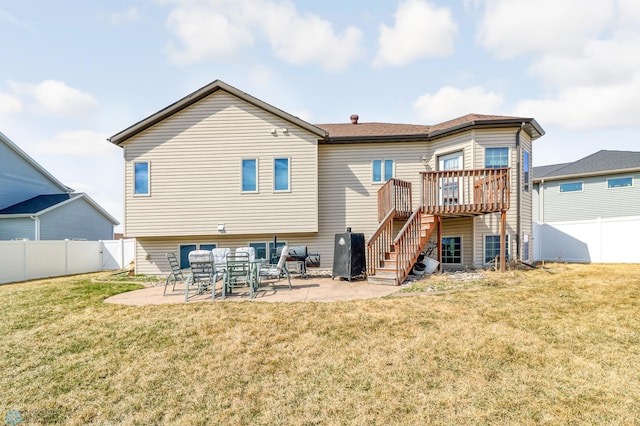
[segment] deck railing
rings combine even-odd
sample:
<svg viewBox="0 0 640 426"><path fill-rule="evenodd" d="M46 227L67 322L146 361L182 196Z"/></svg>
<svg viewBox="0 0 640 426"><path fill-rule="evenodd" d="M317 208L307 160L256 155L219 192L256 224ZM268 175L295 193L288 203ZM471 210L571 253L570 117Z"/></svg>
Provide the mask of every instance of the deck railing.
<svg viewBox="0 0 640 426"><path fill-rule="evenodd" d="M403 217L410 217L412 210L411 182L404 181L399 179L392 178L387 181L380 189L378 192L378 221L381 222L393 208L396 210L396 216Z"/></svg>
<svg viewBox="0 0 640 426"><path fill-rule="evenodd" d="M417 258L423 243L421 236L421 230L422 226L421 221L421 209L417 208L409 218L393 242L396 255L396 284L402 283L412 268Z"/></svg>
<svg viewBox="0 0 640 426"><path fill-rule="evenodd" d="M434 215L450 215L481 214L509 210L510 201L509 168L489 169L454 170L446 171L422 172L422 192L421 201L426 213Z"/></svg>

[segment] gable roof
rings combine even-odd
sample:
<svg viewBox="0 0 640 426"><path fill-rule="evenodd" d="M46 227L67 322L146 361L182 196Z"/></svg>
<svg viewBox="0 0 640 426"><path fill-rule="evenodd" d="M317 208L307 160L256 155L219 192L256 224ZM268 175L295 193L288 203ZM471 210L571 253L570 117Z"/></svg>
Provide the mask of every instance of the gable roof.
<svg viewBox="0 0 640 426"><path fill-rule="evenodd" d="M376 122L368 123L359 123L317 124L317 126L327 131L328 135L327 142L341 142L362 141L398 139L399 140L424 139L433 139L473 128L486 127L511 127L524 125L524 129L529 133L534 140L540 137L545 133L535 119L530 118L492 115L468 114L461 117L434 125L424 125L381 123Z"/></svg>
<svg viewBox="0 0 640 426"><path fill-rule="evenodd" d="M65 192L73 192L73 189L65 185L56 178L33 159L1 132L0 133L0 142L4 143L8 147L21 157L29 164L62 191Z"/></svg>
<svg viewBox="0 0 640 426"><path fill-rule="evenodd" d="M533 167L533 177L534 181L538 181L542 179L549 180L556 180L570 177L606 174L614 172L619 173L627 171L636 171L640 170L640 152L626 151L602 150L574 162L538 167Z"/></svg>
<svg viewBox="0 0 640 426"><path fill-rule="evenodd" d="M85 193L73 193L69 194L65 194L53 194L39 195L32 198L13 205L0 210L0 217L14 217L39 216L64 205L77 200L83 199L116 226L120 223Z"/></svg>
<svg viewBox="0 0 640 426"><path fill-rule="evenodd" d="M275 107L240 90L219 80L215 80L172 104L108 138L109 141L119 146L128 139L160 122L206 97L220 90L224 91L240 99L281 118L293 124L305 129L323 139L326 135L325 131L301 119Z"/></svg>

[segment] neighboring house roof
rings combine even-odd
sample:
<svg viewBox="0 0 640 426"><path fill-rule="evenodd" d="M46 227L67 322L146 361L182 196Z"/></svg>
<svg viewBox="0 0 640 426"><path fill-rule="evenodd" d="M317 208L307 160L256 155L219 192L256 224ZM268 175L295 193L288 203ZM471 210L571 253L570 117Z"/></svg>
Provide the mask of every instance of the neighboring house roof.
<svg viewBox="0 0 640 426"><path fill-rule="evenodd" d="M343 142L360 140L391 139L407 140L412 139L432 139L478 127L510 127L524 125L525 130L535 139L541 137L545 132L536 121L532 118L474 114L467 115L451 120L433 125L396 124L388 123L356 123L320 124L316 126L328 131L328 142Z"/></svg>
<svg viewBox="0 0 640 426"><path fill-rule="evenodd" d="M140 121L112 136L107 140L119 146L128 139L158 123L217 91L222 90L272 114L309 131L319 137L324 138L326 135L325 131L303 120L254 97L219 80L216 80L186 96L174 103Z"/></svg>
<svg viewBox="0 0 640 426"><path fill-rule="evenodd" d="M52 182L55 186L59 187L61 191L68 192L73 192L73 189L65 185L58 180L39 164L15 144L7 137L0 131L0 142L2 142L21 157L35 169Z"/></svg>
<svg viewBox="0 0 640 426"><path fill-rule="evenodd" d="M120 223L114 218L92 199L87 194L81 193L73 193L71 194L55 194L39 195L32 198L13 205L0 210L0 218L35 216L39 216L54 209L74 201L82 199L86 201L99 212L115 225Z"/></svg>
<svg viewBox="0 0 640 426"><path fill-rule="evenodd" d="M534 181L547 180L556 180L573 177L582 176L588 176L614 173L620 173L640 170L640 152L626 151L602 150L574 162L538 167L533 167L533 177Z"/></svg>

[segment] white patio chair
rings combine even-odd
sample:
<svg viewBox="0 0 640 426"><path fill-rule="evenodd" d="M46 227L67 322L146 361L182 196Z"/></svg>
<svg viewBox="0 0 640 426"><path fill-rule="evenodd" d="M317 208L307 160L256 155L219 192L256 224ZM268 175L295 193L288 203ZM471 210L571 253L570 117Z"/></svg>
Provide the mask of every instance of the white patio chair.
<svg viewBox="0 0 640 426"><path fill-rule="evenodd" d="M290 274L287 267L286 260L288 256L288 246L285 245L282 249L279 259L277 264L269 264L263 265L259 268L258 273L258 287L262 286L262 278L266 277L279 280L283 277L286 277L288 281L288 285L289 289L292 289Z"/></svg>
<svg viewBox="0 0 640 426"><path fill-rule="evenodd" d="M196 294L201 294L210 289L212 293L212 299L215 299L215 289L214 268L212 251L208 250L196 250L190 252L188 256L191 270L186 282L185 291L185 302L188 302L189 289L192 287L197 287Z"/></svg>

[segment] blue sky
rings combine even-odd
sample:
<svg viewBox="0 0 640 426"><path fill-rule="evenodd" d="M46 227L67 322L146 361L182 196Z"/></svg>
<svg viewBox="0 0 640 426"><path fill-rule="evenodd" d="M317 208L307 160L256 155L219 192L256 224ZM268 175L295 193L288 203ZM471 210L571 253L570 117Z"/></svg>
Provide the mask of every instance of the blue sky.
<svg viewBox="0 0 640 426"><path fill-rule="evenodd" d="M88 194L122 223L122 152L105 139L217 78L311 123L347 122L350 115L357 112L361 122L373 121L432 125L470 112L535 117L548 134L534 143L533 166L573 161L602 149L639 151L640 103L640 2L634 0L463 0L450 2L433 0L378 1L245 0L114 0L0 1L0 53L0 130L66 185Z"/></svg>

